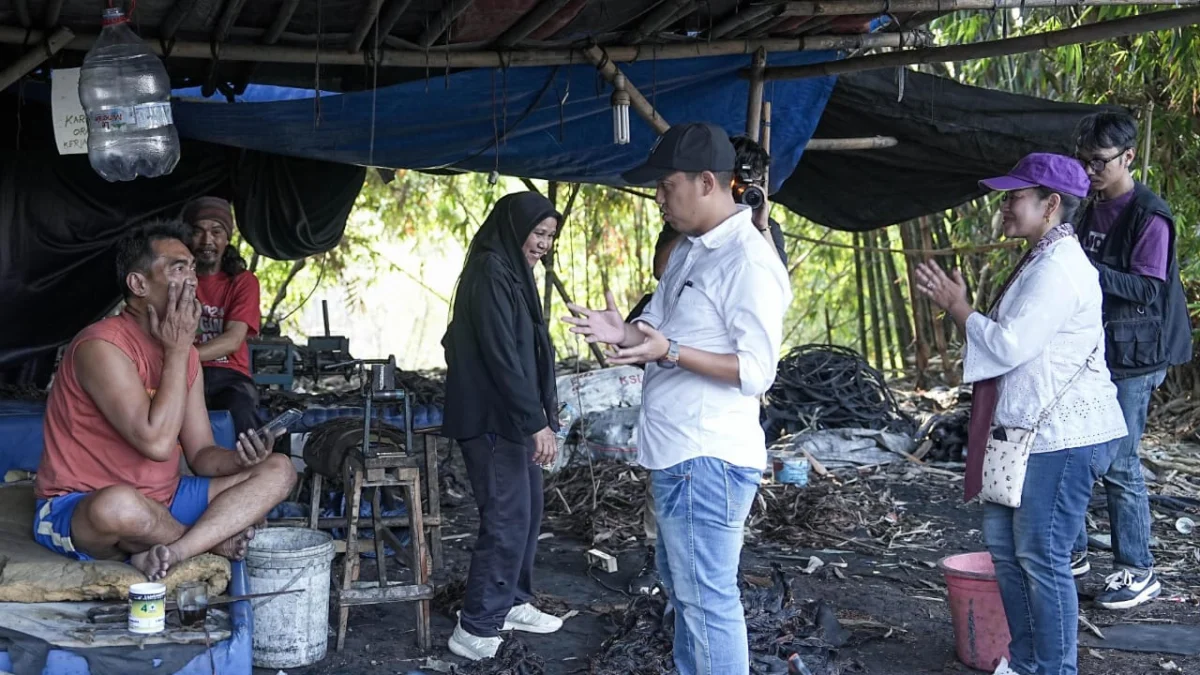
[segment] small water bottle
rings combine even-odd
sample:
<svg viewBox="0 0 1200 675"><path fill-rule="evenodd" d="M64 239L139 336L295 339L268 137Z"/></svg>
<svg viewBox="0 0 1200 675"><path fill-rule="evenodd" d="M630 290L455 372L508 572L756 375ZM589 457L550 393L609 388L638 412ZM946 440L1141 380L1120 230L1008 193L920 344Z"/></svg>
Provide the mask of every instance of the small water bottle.
<svg viewBox="0 0 1200 675"><path fill-rule="evenodd" d="M556 436L560 441L565 441L568 437L573 426L578 416L574 407L569 403L561 403L559 407L558 420L559 427Z"/></svg>
<svg viewBox="0 0 1200 675"><path fill-rule="evenodd" d="M103 28L93 47L85 56L80 72L79 95L88 120L88 156L93 169L109 182L130 181L137 177L154 177L170 174L180 159L180 145L172 114L170 99L170 81L163 63L129 27L128 20L120 9L108 8L103 13Z"/></svg>

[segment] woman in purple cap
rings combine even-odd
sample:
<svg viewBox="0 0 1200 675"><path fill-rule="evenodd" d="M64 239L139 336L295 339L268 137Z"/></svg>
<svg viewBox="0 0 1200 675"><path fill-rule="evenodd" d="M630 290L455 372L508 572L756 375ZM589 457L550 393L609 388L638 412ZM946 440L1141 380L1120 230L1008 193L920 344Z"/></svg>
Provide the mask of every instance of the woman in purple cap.
<svg viewBox="0 0 1200 675"><path fill-rule="evenodd" d="M1026 239L1030 246L986 314L970 306L961 272L948 276L932 261L918 267L919 290L954 319L965 338L964 380L974 384L965 490L968 501L981 492L985 450L992 433L1013 438L1015 429L1034 433L1024 480L1010 495L1020 499L1016 508L1002 505L993 491L984 502L984 539L994 563L1011 636L1010 659L997 664L996 674L1073 675L1077 672L1077 594L1070 567L1071 547L1089 501L1094 481L1106 470L1117 442L1127 432L1105 361L1099 276L1085 255L1070 223L1089 187L1088 177L1077 159L1039 152L1025 157L1005 176L982 181L983 186L1004 193L1001 210L1005 237Z"/></svg>

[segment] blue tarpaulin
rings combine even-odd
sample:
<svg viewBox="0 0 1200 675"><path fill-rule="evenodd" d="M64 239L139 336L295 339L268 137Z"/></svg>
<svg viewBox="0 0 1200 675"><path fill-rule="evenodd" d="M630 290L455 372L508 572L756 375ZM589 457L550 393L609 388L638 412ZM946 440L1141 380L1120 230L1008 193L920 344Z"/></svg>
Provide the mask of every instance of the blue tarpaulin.
<svg viewBox="0 0 1200 675"><path fill-rule="evenodd" d="M632 142L624 147L613 144L611 89L592 65L469 70L448 74L431 62L430 78L368 91L301 99L285 96L273 88L253 89L233 104L183 99L174 104L175 122L184 137L236 147L351 164L396 168L457 170L614 185L622 184L619 174L644 160L657 135L631 111ZM709 121L735 134L744 131L749 81L738 77L750 60L744 55L620 64L623 71L668 122ZM767 83L764 99L772 102L772 188L776 188L792 173L834 87L835 77ZM836 56L832 51L770 55L770 65L797 65L830 60ZM256 98L291 100L252 101Z"/></svg>

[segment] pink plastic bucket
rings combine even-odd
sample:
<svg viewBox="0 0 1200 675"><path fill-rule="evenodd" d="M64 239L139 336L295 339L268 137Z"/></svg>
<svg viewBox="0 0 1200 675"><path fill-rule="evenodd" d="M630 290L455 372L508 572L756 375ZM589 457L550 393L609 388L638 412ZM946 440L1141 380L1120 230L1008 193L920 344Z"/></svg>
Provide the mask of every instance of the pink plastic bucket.
<svg viewBox="0 0 1200 675"><path fill-rule="evenodd" d="M969 667L992 673L1002 658L1007 658L1010 635L990 553L978 552L950 556L943 559L938 563L944 574L948 589L948 596L958 659Z"/></svg>

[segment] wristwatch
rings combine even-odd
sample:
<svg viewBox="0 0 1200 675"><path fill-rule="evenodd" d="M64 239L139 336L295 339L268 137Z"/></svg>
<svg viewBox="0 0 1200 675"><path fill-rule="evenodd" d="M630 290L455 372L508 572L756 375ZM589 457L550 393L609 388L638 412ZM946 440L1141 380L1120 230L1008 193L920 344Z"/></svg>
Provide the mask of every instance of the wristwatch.
<svg viewBox="0 0 1200 675"><path fill-rule="evenodd" d="M668 340L668 349L666 355L657 361L658 366L665 369L672 369L677 366L679 358L679 343L675 340Z"/></svg>

